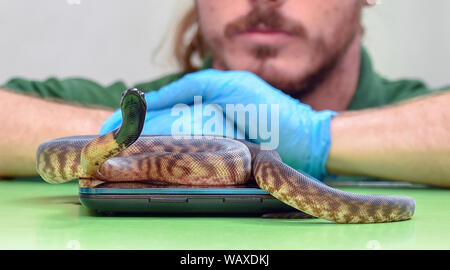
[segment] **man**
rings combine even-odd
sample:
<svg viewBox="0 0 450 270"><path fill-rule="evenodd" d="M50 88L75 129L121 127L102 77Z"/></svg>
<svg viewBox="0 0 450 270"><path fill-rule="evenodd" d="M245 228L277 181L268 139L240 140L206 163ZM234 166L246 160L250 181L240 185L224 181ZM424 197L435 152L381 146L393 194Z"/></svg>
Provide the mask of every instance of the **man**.
<svg viewBox="0 0 450 270"><path fill-rule="evenodd" d="M285 162L297 169L303 170L320 179L329 174L356 175L450 187L450 93L443 91L433 92L420 82L414 81L389 82L372 71L368 55L361 47L362 32L360 22L362 7L371 5L373 1L365 0L331 1L257 0L210 1L197 0L195 11L185 18L181 33L189 21L198 21L198 32L187 48L178 50L178 55L184 62L185 71L193 71L192 58L197 55L204 59L204 67L216 69L192 73L180 79L185 73L178 74L135 86L146 91L164 89L146 94L149 105L147 133L165 133L169 124L165 120L170 118L170 108L179 102L191 105L194 94L201 96L205 104L217 104L222 109L228 104L278 104L280 130L278 151ZM13 79L3 86L16 91L0 91L0 115L3 128L0 140L0 176L22 176L35 175L35 149L43 140L64 136L97 133L101 126L104 133L120 124L120 115L101 108L81 107L21 95L15 92L29 92L44 96L56 97L85 104L96 104L117 108L121 93L126 87L120 83L104 88L92 82L74 79L61 81L54 79L43 82L35 82L22 79ZM237 124L237 128L245 131L249 127ZM225 71L219 70L243 70L253 72ZM397 102L420 96L405 102Z"/></svg>

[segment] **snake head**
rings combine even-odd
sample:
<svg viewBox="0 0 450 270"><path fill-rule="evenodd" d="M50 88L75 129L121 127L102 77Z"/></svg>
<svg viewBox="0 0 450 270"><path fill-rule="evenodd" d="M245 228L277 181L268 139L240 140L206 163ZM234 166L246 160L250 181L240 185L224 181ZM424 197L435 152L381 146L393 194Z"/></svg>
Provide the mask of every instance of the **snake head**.
<svg viewBox="0 0 450 270"><path fill-rule="evenodd" d="M122 92L121 97L121 107L124 102L124 100L129 96L133 96L131 95L138 96L143 103L147 103L145 101L145 93L140 90L137 88L131 88Z"/></svg>

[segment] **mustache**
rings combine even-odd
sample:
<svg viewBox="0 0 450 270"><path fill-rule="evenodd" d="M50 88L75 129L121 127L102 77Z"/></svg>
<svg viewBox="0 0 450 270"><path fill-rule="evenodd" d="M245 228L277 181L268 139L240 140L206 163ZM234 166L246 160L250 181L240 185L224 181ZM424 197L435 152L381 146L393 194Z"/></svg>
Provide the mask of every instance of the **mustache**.
<svg viewBox="0 0 450 270"><path fill-rule="evenodd" d="M300 23L284 17L279 11L278 9L272 8L262 8L256 7L247 14L240 17L226 25L224 33L227 38L231 38L236 35L250 30L259 26L263 26L269 28L281 30L290 34L302 37L306 37L306 31L304 26Z"/></svg>

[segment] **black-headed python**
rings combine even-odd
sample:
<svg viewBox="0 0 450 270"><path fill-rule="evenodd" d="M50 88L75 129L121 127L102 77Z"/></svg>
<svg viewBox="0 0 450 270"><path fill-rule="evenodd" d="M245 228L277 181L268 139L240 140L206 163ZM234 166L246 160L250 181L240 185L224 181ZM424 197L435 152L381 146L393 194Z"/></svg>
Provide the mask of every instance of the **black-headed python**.
<svg viewBox="0 0 450 270"><path fill-rule="evenodd" d="M143 93L136 89L129 89L122 94L121 108L123 119L121 127L102 136L78 136L57 139L45 142L39 146L37 153L37 170L44 180L51 183L63 183L78 178L81 186L96 186L102 183L121 182L137 182L152 181L188 185L237 185L246 183L252 177L260 187L279 200L309 215L340 223L372 223L398 221L410 219L414 213L415 202L411 197L383 195L357 194L342 191L323 184L300 172L293 169L284 163L275 150L261 150L257 144L223 137L211 136L140 136L146 113L146 102Z"/></svg>

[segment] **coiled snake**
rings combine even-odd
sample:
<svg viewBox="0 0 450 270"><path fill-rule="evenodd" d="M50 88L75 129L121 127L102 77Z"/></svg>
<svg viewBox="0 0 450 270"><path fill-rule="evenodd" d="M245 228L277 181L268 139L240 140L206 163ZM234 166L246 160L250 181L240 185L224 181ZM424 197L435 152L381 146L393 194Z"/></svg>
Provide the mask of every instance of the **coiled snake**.
<svg viewBox="0 0 450 270"><path fill-rule="evenodd" d="M136 89L129 89L122 94L121 106L123 118L123 122L120 128L101 136L79 136L56 139L45 142L39 146L37 153L37 170L44 180L51 183L63 183L78 178L83 184L92 186L106 182L136 182L153 181L189 185L238 185L247 182L253 176L258 186L283 202L307 214L339 223L369 223L399 221L410 219L414 213L415 202L411 197L382 195L356 194L342 191L328 186L313 179L309 176L293 169L284 163L275 150L261 150L257 144L223 137L211 136L140 136L146 113L146 105L144 94Z"/></svg>

